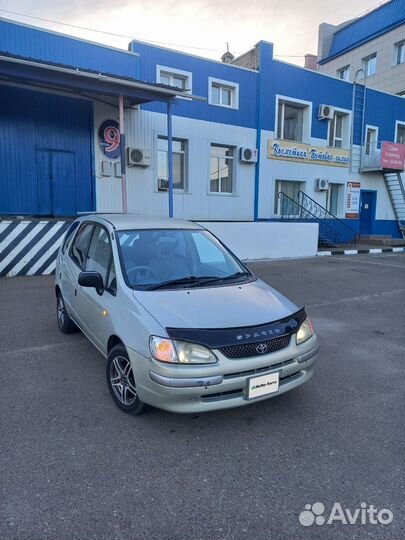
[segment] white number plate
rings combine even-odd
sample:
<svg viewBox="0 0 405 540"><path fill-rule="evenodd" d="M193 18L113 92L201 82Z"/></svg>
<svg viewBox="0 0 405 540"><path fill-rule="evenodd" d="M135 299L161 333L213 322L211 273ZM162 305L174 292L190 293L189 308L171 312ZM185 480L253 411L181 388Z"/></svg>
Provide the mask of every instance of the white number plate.
<svg viewBox="0 0 405 540"><path fill-rule="evenodd" d="M248 393L247 397L250 399L277 392L279 388L279 372L275 372L277 373L273 373L255 377L248 379Z"/></svg>

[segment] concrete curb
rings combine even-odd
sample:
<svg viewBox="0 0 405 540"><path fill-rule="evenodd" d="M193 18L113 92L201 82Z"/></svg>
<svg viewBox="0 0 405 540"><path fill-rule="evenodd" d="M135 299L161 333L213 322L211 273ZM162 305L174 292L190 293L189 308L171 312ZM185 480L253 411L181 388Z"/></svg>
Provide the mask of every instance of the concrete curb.
<svg viewBox="0 0 405 540"><path fill-rule="evenodd" d="M405 252L405 247L383 247L385 248L380 248L360 249L356 250L356 249L343 250L323 251L318 251L316 256L324 256L343 255L347 255L370 254L395 253L401 253Z"/></svg>

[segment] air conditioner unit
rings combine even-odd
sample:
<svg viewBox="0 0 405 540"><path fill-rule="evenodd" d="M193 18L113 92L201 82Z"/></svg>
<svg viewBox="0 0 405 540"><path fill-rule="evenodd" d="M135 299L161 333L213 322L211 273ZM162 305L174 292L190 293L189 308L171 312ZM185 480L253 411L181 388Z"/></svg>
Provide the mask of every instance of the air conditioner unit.
<svg viewBox="0 0 405 540"><path fill-rule="evenodd" d="M318 118L321 120L329 120L333 119L334 115L334 108L328 105L323 104L319 106Z"/></svg>
<svg viewBox="0 0 405 540"><path fill-rule="evenodd" d="M160 178L158 178L158 191L168 191L169 186L169 182L168 179Z"/></svg>
<svg viewBox="0 0 405 540"><path fill-rule="evenodd" d="M241 147L239 150L239 159L241 163L256 163L257 161L258 156L258 152L256 148Z"/></svg>
<svg viewBox="0 0 405 540"><path fill-rule="evenodd" d="M329 187L329 182L327 179L319 178L317 179L316 180L315 187L315 191L319 192L323 191L327 191Z"/></svg>
<svg viewBox="0 0 405 540"><path fill-rule="evenodd" d="M151 154L150 150L143 149L137 148L133 148L127 147L127 163L129 167L139 166L146 167L151 165Z"/></svg>

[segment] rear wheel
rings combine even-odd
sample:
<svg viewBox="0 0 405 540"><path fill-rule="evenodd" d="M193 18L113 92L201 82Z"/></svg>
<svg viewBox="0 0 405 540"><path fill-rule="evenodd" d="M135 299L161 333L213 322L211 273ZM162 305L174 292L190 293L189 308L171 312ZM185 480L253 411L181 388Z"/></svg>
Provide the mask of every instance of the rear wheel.
<svg viewBox="0 0 405 540"><path fill-rule="evenodd" d="M57 320L59 328L62 333L67 334L72 333L78 330L76 325L67 313L64 301L61 292L58 292L57 297Z"/></svg>
<svg viewBox="0 0 405 540"><path fill-rule="evenodd" d="M117 406L126 413L134 415L140 414L144 408L144 404L139 398L137 390L133 371L126 349L121 343L112 348L108 356L106 369L107 383L112 396Z"/></svg>

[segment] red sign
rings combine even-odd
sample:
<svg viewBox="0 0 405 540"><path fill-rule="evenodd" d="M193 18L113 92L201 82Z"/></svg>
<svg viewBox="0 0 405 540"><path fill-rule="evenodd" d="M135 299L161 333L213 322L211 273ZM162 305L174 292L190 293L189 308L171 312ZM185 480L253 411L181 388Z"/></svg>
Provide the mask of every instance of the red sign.
<svg viewBox="0 0 405 540"><path fill-rule="evenodd" d="M403 171L405 166L405 145L397 143L383 142L381 148L381 168Z"/></svg>

